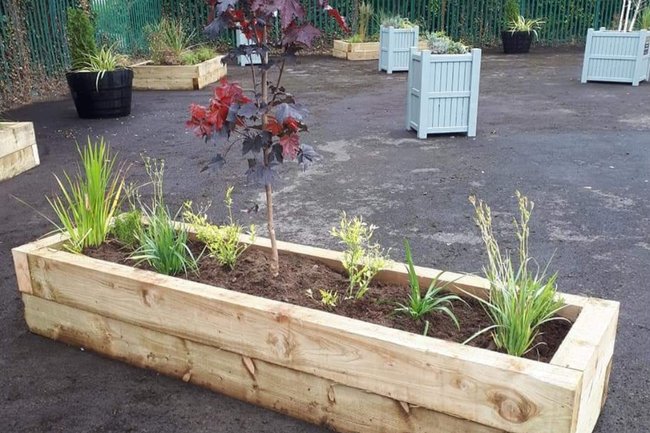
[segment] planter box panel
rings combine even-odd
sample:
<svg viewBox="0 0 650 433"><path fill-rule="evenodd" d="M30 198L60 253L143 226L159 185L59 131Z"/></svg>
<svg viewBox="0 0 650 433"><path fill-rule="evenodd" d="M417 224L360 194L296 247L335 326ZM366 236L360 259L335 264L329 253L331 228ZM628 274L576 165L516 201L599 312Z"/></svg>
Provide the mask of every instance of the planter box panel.
<svg viewBox="0 0 650 433"><path fill-rule="evenodd" d="M253 54L252 56L240 55L237 59L238 65L243 66L247 66L251 64L257 65L262 63L261 56L258 54ZM246 38L246 37L238 28L236 31L236 42L238 46L245 45L254 45L253 41Z"/></svg>
<svg viewBox="0 0 650 433"><path fill-rule="evenodd" d="M38 152L33 124L30 122L0 122L0 181L11 178L32 168L40 164L40 160Z"/></svg>
<svg viewBox="0 0 650 433"><path fill-rule="evenodd" d="M13 249L20 290L24 293L27 321L34 332L74 344L83 344L101 353L176 376L282 412L347 431L430 431L430 425L440 425L441 431L537 433L578 433L579 417L593 412L578 406L593 401L582 394L587 371L572 367L537 362L412 334L314 310L273 301L56 250L60 236ZM610 322L606 327L612 339L604 342L600 331L589 328L587 320L615 320L615 314L583 319L590 301L566 295L567 315L581 318L586 324L576 323L560 350L568 363L571 341L590 341L587 356L599 365L608 365L613 337ZM325 264L340 263L341 253L280 242L281 250L318 258ZM453 284L485 295L486 281L476 277L463 277ZM395 263L378 275L382 280L406 282L404 266ZM237 386L219 383L231 370L222 364L239 367ZM607 388L600 366L594 369L592 391ZM307 414L301 405L314 402L332 417ZM266 368L280 379L254 391ZM417 268L423 283L439 273L433 269ZM224 351L231 361L213 361L210 353ZM318 398L308 392L296 394L295 389L311 383ZM169 358L169 364L157 365L168 349L179 353ZM617 311L618 304L601 301L603 310ZM149 346L163 338L162 353ZM268 249L268 240L261 239L254 247ZM357 406L367 400L378 410ZM43 309L60 311L51 315L38 313ZM444 276L456 281L457 273ZM587 327L591 333L583 337Z"/></svg>
<svg viewBox="0 0 650 433"><path fill-rule="evenodd" d="M459 55L433 55L428 51L417 51L414 47L411 51L411 65L409 69L407 104L407 118L406 125L407 129L415 129L418 133L418 138L426 138L428 134L461 132L465 132L470 136L476 136L476 131L481 55L481 50L475 49L470 53Z"/></svg>
<svg viewBox="0 0 650 433"><path fill-rule="evenodd" d="M293 416L315 424L327 426L343 432L373 433L382 432L403 432L426 433L434 426L437 433L500 433L498 430L440 413L400 403L392 399L342 385L319 377L255 359L247 359L238 354L126 323L28 295L23 295L27 322L32 332L68 344L89 349L105 356L202 386L237 399Z"/></svg>
<svg viewBox="0 0 650 433"><path fill-rule="evenodd" d="M597 31L589 28L586 43L581 82L589 81L622 82L632 84L636 86L642 81L647 81L650 77L650 33L644 30L633 32L608 31L604 29Z"/></svg>
<svg viewBox="0 0 650 433"><path fill-rule="evenodd" d="M384 70L389 74L395 71L409 71L410 52L411 48L418 46L419 34L419 27L416 26L408 29L398 29L391 27L380 27L380 46L379 71Z"/></svg>
<svg viewBox="0 0 650 433"><path fill-rule="evenodd" d="M221 63L222 56L219 56L196 65L151 65L147 63L135 65L131 67L134 73L133 84L133 88L137 90L199 90L209 84L217 81L227 74L227 66Z"/></svg>
<svg viewBox="0 0 650 433"><path fill-rule="evenodd" d="M334 44L332 54L335 57L350 60L375 60L379 59L379 42L350 43L340 40L334 40Z"/></svg>

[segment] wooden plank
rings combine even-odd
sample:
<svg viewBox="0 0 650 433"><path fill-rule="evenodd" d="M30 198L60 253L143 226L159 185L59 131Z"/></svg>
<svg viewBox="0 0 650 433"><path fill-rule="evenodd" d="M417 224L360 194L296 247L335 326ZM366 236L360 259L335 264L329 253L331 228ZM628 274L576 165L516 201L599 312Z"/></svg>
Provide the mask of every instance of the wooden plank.
<svg viewBox="0 0 650 433"><path fill-rule="evenodd" d="M196 65L184 65L168 66L152 65L136 66L132 67L134 72L133 88L137 90L186 90L199 89L222 78L227 72L226 65L221 64L222 55Z"/></svg>
<svg viewBox="0 0 650 433"><path fill-rule="evenodd" d="M31 277L28 260L28 254L42 248L55 248L59 247L68 239L68 235L59 234L55 234L44 238L12 249L12 253L19 291L23 293L32 294L33 292L31 282Z"/></svg>
<svg viewBox="0 0 650 433"><path fill-rule="evenodd" d="M359 51L357 52L347 52L347 60L355 61L366 60L379 60L379 51Z"/></svg>
<svg viewBox="0 0 650 433"><path fill-rule="evenodd" d="M94 351L103 355L205 387L229 396L313 423L327 426L341 432L376 433L428 432L447 433L499 433L498 430L430 410L406 405L407 410L395 400L343 385L309 374L250 358L245 363L239 354L139 327L27 295L23 295L26 318L31 331L45 337Z"/></svg>
<svg viewBox="0 0 650 433"><path fill-rule="evenodd" d="M333 43L333 49L337 51L349 52L350 48L350 44L347 42L340 40L334 40Z"/></svg>
<svg viewBox="0 0 650 433"><path fill-rule="evenodd" d="M343 51L335 49L333 49L332 53L333 57L345 59L347 59L347 51Z"/></svg>
<svg viewBox="0 0 650 433"><path fill-rule="evenodd" d="M579 409L572 431L579 433L591 433L596 423L606 396L616 334L619 310L619 302L607 301L592 298L587 301L574 325L550 363L583 372L583 379Z"/></svg>
<svg viewBox="0 0 650 433"><path fill-rule="evenodd" d="M366 42L362 43L350 43L348 51L353 52L376 52L378 56L380 48L379 42Z"/></svg>
<svg viewBox="0 0 650 433"><path fill-rule="evenodd" d="M36 142L34 128L32 122L0 122L0 158L7 156L28 147L35 146Z"/></svg>
<svg viewBox="0 0 650 433"><path fill-rule="evenodd" d="M570 431L581 378L580 371L550 365L408 333L297 306L282 303L59 251L42 249L30 254L29 261L34 295L97 314L245 355L381 395L511 432L557 433Z"/></svg>
<svg viewBox="0 0 650 433"><path fill-rule="evenodd" d="M33 146L29 146L7 155L0 158L0 181L11 178L28 170L38 165L39 163L38 159L36 158L37 152L35 152Z"/></svg>

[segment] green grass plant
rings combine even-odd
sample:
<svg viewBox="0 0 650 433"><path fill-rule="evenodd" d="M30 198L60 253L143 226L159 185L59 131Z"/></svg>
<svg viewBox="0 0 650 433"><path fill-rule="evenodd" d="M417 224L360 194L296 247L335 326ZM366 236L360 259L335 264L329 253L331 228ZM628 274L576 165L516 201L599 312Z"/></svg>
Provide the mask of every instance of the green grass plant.
<svg viewBox="0 0 650 433"><path fill-rule="evenodd" d="M81 163L76 174L71 176L64 172L63 178L55 177L61 194L47 199L59 222L54 224L60 232L68 232L70 240L66 247L75 252L81 252L86 246L98 246L104 242L109 232L112 219L119 208L121 201L121 196L124 185L123 172L121 168L115 171L115 159L103 138L93 142L88 137L88 144L81 149L77 144L77 149L81 159Z"/></svg>
<svg viewBox="0 0 650 433"><path fill-rule="evenodd" d="M514 356L522 356L532 349L535 340L540 332L540 326L552 320L562 320L555 315L564 307L562 299L557 295L556 282L557 274L546 277L547 266L543 272L532 272L529 268L534 259L529 256L529 222L534 204L518 191L516 193L519 211L519 220L513 220L518 242L518 264L515 264L509 253L502 253L493 232L490 206L472 196L470 200L475 210L475 221L480 229L488 258L488 264L484 269L485 274L490 283L489 295L487 299L474 296L483 306L493 325L478 332L471 339L484 332L490 331L497 347Z"/></svg>
<svg viewBox="0 0 650 433"><path fill-rule="evenodd" d="M194 256L188 245L189 235L187 228L173 221L177 215L172 216L164 202L163 190L164 162L144 157L145 169L150 179L153 191L152 205L143 205L142 200L138 198L141 210L147 223L143 227L136 236L138 247L129 258L139 263L146 262L157 272L168 275L174 275L197 271L199 258Z"/></svg>
<svg viewBox="0 0 650 433"><path fill-rule="evenodd" d="M538 36L538 31L545 23L545 21L541 19L527 19L520 15L518 17L508 22L508 26L507 30L512 33L517 32L521 32L532 33L537 40Z"/></svg>
<svg viewBox="0 0 650 433"><path fill-rule="evenodd" d="M228 223L220 226L209 223L205 212L194 213L190 202L185 204L183 215L184 220L191 225L196 232L197 239L205 244L211 258L215 259L220 265L230 269L234 269L238 260L250 245L250 244L240 241L244 231L242 226L236 223L233 217L232 210L233 199L232 201L233 186L227 188L224 202L228 211ZM255 236L255 226L251 225L249 229L250 243L254 242Z"/></svg>
<svg viewBox="0 0 650 433"><path fill-rule="evenodd" d="M374 13L373 7L371 3L362 1L359 5L358 11L359 15L358 22L358 28L355 36L358 36L359 40L356 42L365 42L368 36L370 23Z"/></svg>
<svg viewBox="0 0 650 433"><path fill-rule="evenodd" d="M350 283L347 298L361 299L368 291L370 282L381 269L385 267L387 262L384 253L379 244L370 242L376 226L366 224L361 217L348 218L344 211L338 229L333 227L330 233L346 246L343 256L342 264L348 274Z"/></svg>
<svg viewBox="0 0 650 433"><path fill-rule="evenodd" d="M147 38L152 61L156 64L167 65L175 65L181 63L182 55L190 49L195 33L194 31L188 31L181 20L163 17L158 23L146 27L145 31Z"/></svg>
<svg viewBox="0 0 650 433"><path fill-rule="evenodd" d="M404 243L406 262L406 267L408 272L410 291L408 302L405 304L399 304L394 312L407 314L412 318L416 320L422 319L426 315L432 312L441 312L445 314L453 321L458 329L460 325L456 316L452 310L452 301L463 301L460 297L456 295L443 292L449 283L439 284L439 278L445 272L440 272L431 282L423 297L419 279L416 273L413 261L412 254L409 242L405 238Z"/></svg>

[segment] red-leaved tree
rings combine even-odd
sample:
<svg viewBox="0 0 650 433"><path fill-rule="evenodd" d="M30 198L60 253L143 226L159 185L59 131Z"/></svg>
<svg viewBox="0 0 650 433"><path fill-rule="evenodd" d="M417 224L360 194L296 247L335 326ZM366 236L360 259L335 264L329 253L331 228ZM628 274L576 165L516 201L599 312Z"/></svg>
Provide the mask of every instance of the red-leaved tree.
<svg viewBox="0 0 650 433"><path fill-rule="evenodd" d="M306 20L306 12L300 0L206 0L210 7L209 23L205 30L207 35L216 37L227 29L238 28L252 43L248 45L240 45L229 52L228 58L233 59L243 55L249 57L253 89L247 92L237 83L231 83L224 79L217 86L207 106L192 104L190 108L191 119L186 123L199 136L216 145L218 150L207 166L218 166L224 163L227 154L236 145L241 145L242 153L248 160L247 177L265 187L268 231L272 246L271 271L274 276L278 274L278 253L274 227L272 194L275 165L282 163L285 159L296 160L305 166L317 155L312 147L300 142L300 133L308 130L305 122L306 110L296 103L294 98L281 84L286 62L292 60L300 49L310 46L320 34L319 30ZM345 21L338 11L330 6L327 0L314 0L324 12L336 20L344 31L348 31ZM261 64L253 65L253 56L260 56ZM273 56L269 55L272 49L279 54ZM273 80L269 80L271 71L275 72Z"/></svg>

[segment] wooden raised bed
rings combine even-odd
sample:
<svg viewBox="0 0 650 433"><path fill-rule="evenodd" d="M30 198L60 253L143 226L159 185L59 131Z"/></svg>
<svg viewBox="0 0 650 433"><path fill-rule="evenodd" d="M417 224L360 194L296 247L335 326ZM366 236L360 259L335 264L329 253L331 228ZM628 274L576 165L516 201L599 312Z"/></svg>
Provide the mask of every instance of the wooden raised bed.
<svg viewBox="0 0 650 433"><path fill-rule="evenodd" d="M334 57L350 60L379 60L380 48L379 42L352 43L340 40L334 40L334 44L332 53Z"/></svg>
<svg viewBox="0 0 650 433"><path fill-rule="evenodd" d="M227 74L227 65L221 63L222 56L218 56L214 58L195 65L153 65L148 61L131 66L134 75L133 80L133 89L138 90L196 90L201 89L209 84L217 81Z"/></svg>
<svg viewBox="0 0 650 433"><path fill-rule="evenodd" d="M29 122L0 122L0 181L11 178L40 164L33 123Z"/></svg>
<svg viewBox="0 0 650 433"><path fill-rule="evenodd" d="M619 303L563 294L567 306L560 313L575 322L550 364L529 360L413 334L331 314L65 252L60 248L64 237L58 235L12 249L18 282L25 306L26 323L32 332L215 390L224 394L342 432L535 433L591 433L606 397L619 309ZM340 269L340 252L280 242L281 250L310 257ZM482 278L445 273L443 279L455 281L453 291L465 290L485 296L488 284ZM381 280L406 283L404 266L395 262L378 276ZM426 268L416 268L424 285L439 271ZM253 248L269 249L268 240L259 239Z"/></svg>

